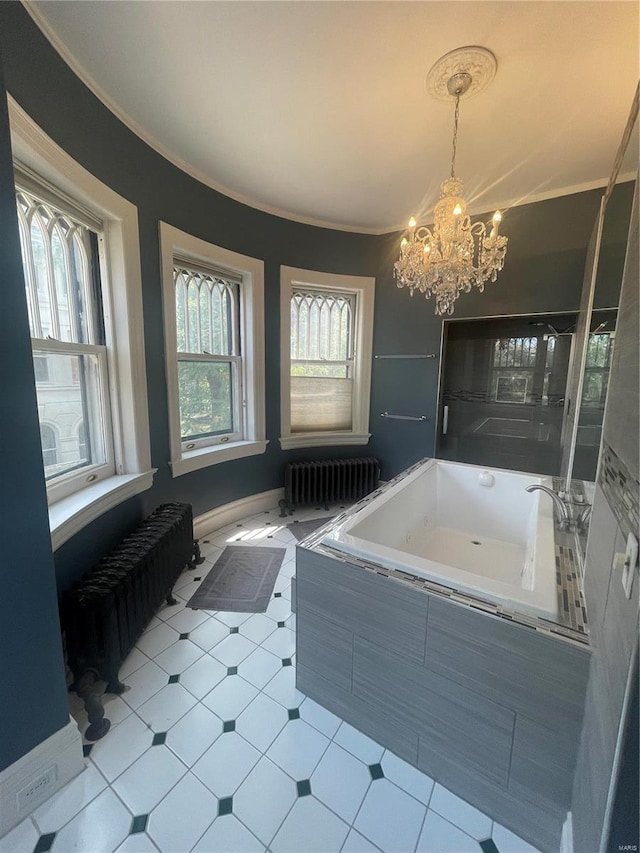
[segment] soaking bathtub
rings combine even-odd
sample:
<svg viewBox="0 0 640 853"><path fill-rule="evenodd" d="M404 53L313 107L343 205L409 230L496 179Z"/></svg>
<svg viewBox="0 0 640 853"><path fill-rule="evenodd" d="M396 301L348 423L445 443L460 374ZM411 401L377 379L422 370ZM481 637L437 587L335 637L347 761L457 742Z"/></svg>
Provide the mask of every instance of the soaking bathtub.
<svg viewBox="0 0 640 853"><path fill-rule="evenodd" d="M321 543L344 554L365 559L387 568L399 570L498 604L512 611L519 611L556 622L558 617L553 507L550 497L539 490L528 494L524 488L534 483L551 487L551 478L428 458L412 468L324 535Z"/></svg>

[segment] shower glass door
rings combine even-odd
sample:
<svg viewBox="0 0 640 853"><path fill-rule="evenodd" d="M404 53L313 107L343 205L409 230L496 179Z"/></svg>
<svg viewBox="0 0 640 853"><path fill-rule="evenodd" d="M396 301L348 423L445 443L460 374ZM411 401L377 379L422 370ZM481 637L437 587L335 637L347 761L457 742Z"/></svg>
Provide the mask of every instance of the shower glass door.
<svg viewBox="0 0 640 853"><path fill-rule="evenodd" d="M445 322L438 433L437 456L449 460L548 475L560 475L562 438L565 416L565 395L576 316L560 315Z"/></svg>

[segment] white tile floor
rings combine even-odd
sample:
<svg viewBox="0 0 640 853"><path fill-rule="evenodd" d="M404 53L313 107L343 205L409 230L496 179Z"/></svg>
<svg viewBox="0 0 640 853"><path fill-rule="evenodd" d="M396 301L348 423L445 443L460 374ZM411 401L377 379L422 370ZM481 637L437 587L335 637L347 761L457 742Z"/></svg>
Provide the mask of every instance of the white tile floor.
<svg viewBox="0 0 640 853"><path fill-rule="evenodd" d="M290 610L290 578L295 572L295 540L274 508L206 535L201 548L207 562L180 577L175 587L178 605L163 606L119 672L128 689L119 697L105 695L105 709L113 727L104 739L86 747L87 769L0 841L0 853L114 853L245 853L268 850L274 853L391 851L441 853L535 853L532 847L307 697L295 688L295 617ZM284 560L266 615L185 610L187 601L226 545L235 543L285 548ZM83 732L87 727L86 715L74 694L70 694L73 712ZM296 513L297 520L327 516L327 511L303 510Z"/></svg>

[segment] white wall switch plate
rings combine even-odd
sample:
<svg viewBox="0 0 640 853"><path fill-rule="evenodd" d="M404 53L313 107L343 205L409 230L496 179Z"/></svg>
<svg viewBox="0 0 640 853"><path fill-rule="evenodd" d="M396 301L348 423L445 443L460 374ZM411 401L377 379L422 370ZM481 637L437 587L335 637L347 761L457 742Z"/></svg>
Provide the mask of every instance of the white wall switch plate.
<svg viewBox="0 0 640 853"><path fill-rule="evenodd" d="M631 532L628 536L621 579L626 597L630 599L634 579L636 566L638 558L638 540Z"/></svg>

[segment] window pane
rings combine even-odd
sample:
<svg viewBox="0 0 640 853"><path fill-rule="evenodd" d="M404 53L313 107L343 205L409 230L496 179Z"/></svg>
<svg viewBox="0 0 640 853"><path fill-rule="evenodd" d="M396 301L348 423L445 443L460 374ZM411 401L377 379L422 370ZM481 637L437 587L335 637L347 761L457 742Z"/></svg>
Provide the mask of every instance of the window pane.
<svg viewBox="0 0 640 853"><path fill-rule="evenodd" d="M34 370L36 383L49 383L49 370L47 356L41 355L34 355Z"/></svg>
<svg viewBox="0 0 640 853"><path fill-rule="evenodd" d="M178 352L209 353L215 355L239 355L234 350L233 328L237 323L237 300L238 288L237 284L223 280L211 274L188 269L181 265L174 267L174 274L176 305L176 339Z"/></svg>
<svg viewBox="0 0 640 853"><path fill-rule="evenodd" d="M41 440L43 459L45 468L55 465L57 461L57 450L58 442L55 430L49 424L42 424L40 428L41 432Z"/></svg>
<svg viewBox="0 0 640 853"><path fill-rule="evenodd" d="M105 447L104 420L101 414L102 395L99 359L94 355L50 353L34 355L34 364L45 363L48 371L48 380L46 384L37 381L36 388L46 480L50 480L83 467L104 463L106 459ZM89 424L89 429L85 430L82 424Z"/></svg>
<svg viewBox="0 0 640 853"><path fill-rule="evenodd" d="M352 430L352 406L353 384L352 379L305 376L295 376L291 376L291 433L342 430Z"/></svg>
<svg viewBox="0 0 640 853"><path fill-rule="evenodd" d="M527 402L531 402L531 386L532 374L528 371L515 371L501 370L499 371L494 371L494 398L496 402L507 403L516 403L523 404Z"/></svg>
<svg viewBox="0 0 640 853"><path fill-rule="evenodd" d="M31 328L31 336L36 337L45 337L53 333L49 292L47 284L47 271L45 241L43 230L37 217L33 218L29 235L30 240L23 245L23 249L31 255L32 266L34 273L40 321L40 328ZM25 265L28 259L24 259Z"/></svg>
<svg viewBox="0 0 640 853"><path fill-rule="evenodd" d="M178 363L179 396L181 431L182 439L233 432L233 411L232 362L185 361L181 359Z"/></svg>
<svg viewBox="0 0 640 853"><path fill-rule="evenodd" d="M604 404L608 375L607 371L601 370L594 370L586 369L584 375L583 394L582 403L600 403Z"/></svg>
<svg viewBox="0 0 640 853"><path fill-rule="evenodd" d="M493 363L495 367L534 367L536 363L537 349L537 337L529 337L527 338L512 338L496 339L494 346L494 358Z"/></svg>
<svg viewBox="0 0 640 853"><path fill-rule="evenodd" d="M61 213L53 205L44 203L21 189L17 195L23 259L29 304L29 317L32 337L42 339L50 336L61 341L92 344L99 343L95 333L97 317L92 295L94 291L88 259L91 253L90 245L92 232L82 224Z"/></svg>
<svg viewBox="0 0 640 853"><path fill-rule="evenodd" d="M349 372L350 368L349 364L330 364L299 362L291 363L291 376L327 377L342 378L349 378Z"/></svg>
<svg viewBox="0 0 640 853"><path fill-rule="evenodd" d="M608 367L610 359L612 339L608 333L602 334L594 334L590 335L587 352L586 368L603 368Z"/></svg>
<svg viewBox="0 0 640 853"><path fill-rule="evenodd" d="M306 360L346 360L351 358L353 313L353 296L323 292L295 291L291 297L291 358Z"/></svg>

